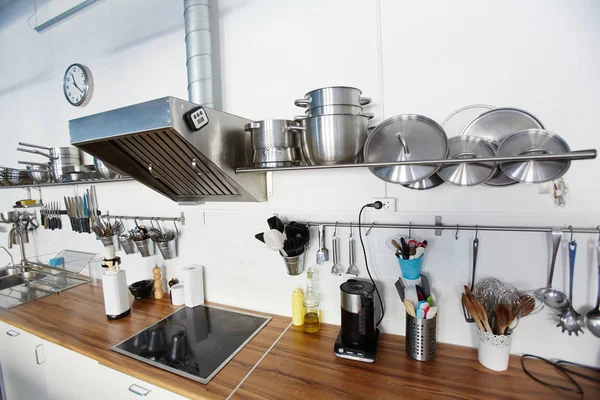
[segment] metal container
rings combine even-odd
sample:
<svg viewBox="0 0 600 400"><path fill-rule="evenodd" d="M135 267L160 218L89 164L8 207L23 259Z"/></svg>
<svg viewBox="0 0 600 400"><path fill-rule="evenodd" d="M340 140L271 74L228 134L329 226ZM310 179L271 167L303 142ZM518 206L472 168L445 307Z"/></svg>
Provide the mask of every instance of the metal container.
<svg viewBox="0 0 600 400"><path fill-rule="evenodd" d="M322 106L337 105L363 106L371 103L371 98L365 97L362 96L362 91L356 88L341 86L335 86L316 89L305 94L304 99L299 99L294 102L296 106L309 109Z"/></svg>
<svg viewBox="0 0 600 400"><path fill-rule="evenodd" d="M100 239L104 247L115 246L116 249L118 246L118 240L117 235L112 235L114 236L104 237L100 237Z"/></svg>
<svg viewBox="0 0 600 400"><path fill-rule="evenodd" d="M442 165L437 174L446 182L459 186L472 186L483 183L492 178L497 170L497 164L494 162L487 162L483 163L465 163L450 165ZM469 136L455 136L448 140L449 149L448 154L448 159L468 159L495 156L495 149L485 140L477 137Z"/></svg>
<svg viewBox="0 0 600 400"><path fill-rule="evenodd" d="M28 165L27 170L29 171L29 175L34 182L39 184L42 183L47 183L51 181L51 173L48 165L43 166L37 165Z"/></svg>
<svg viewBox="0 0 600 400"><path fill-rule="evenodd" d="M331 165L355 162L360 154L368 134L368 121L372 118L372 114L351 115L347 114L333 114L308 117L299 115L295 120L301 120L305 129L302 133L302 151L306 162L310 165Z"/></svg>
<svg viewBox="0 0 600 400"><path fill-rule="evenodd" d="M282 260L283 258L287 271L288 275L296 276L301 274L304 270L304 262L305 258L306 250L298 256L288 257L282 255Z"/></svg>
<svg viewBox="0 0 600 400"><path fill-rule="evenodd" d="M434 121L424 116L411 114L406 114L392 117L380 123L369 136L364 145L364 156L365 162L384 162L430 160L443 159L447 157L448 151L447 137L442 127ZM440 165L404 165L402 166L370 168L371 172L382 180L392 183L398 183L404 185L412 184L429 178L439 170Z"/></svg>
<svg viewBox="0 0 600 400"><path fill-rule="evenodd" d="M407 354L414 359L420 361L430 361L435 359L436 353L436 323L437 315L431 319L416 318L406 313L406 332L405 330L406 345L405 349Z"/></svg>
<svg viewBox="0 0 600 400"><path fill-rule="evenodd" d="M148 237L148 239L134 241L140 253L143 258L149 257L153 255L155 251L154 246L152 241Z"/></svg>
<svg viewBox="0 0 600 400"><path fill-rule="evenodd" d="M503 157L510 156L544 154L562 154L570 152L568 144L557 134L541 129L528 129L514 134L505 139L499 147L497 155ZM566 173L570 166L571 160L556 160L552 161L527 161L509 162L499 163L503 172L512 179L522 182L529 183L540 183L555 180L559 178Z"/></svg>
<svg viewBox="0 0 600 400"><path fill-rule="evenodd" d="M95 157L94 158L94 162L93 164L95 169L100 176L105 179L116 179L122 177L119 173L114 170L101 160Z"/></svg>
<svg viewBox="0 0 600 400"><path fill-rule="evenodd" d="M289 166L300 163L301 159L299 132L304 129L298 122L290 120L283 120L273 119L271 120L256 121L245 125L245 130L251 133L251 138L254 151L253 156L253 162L255 166L259 168L266 167L276 167Z"/></svg>
<svg viewBox="0 0 600 400"><path fill-rule="evenodd" d="M364 108L360 106L346 105L325 105L327 106L314 107L306 110L305 114L309 116L313 116L333 114L346 114L357 115L362 114Z"/></svg>
<svg viewBox="0 0 600 400"><path fill-rule="evenodd" d="M136 253L137 252L137 248L134 241L131 237L127 236L119 236L119 243L121 247L127 255Z"/></svg>
<svg viewBox="0 0 600 400"><path fill-rule="evenodd" d="M156 246L157 246L161 254L165 260L177 258L176 239L172 240L167 242L156 242Z"/></svg>

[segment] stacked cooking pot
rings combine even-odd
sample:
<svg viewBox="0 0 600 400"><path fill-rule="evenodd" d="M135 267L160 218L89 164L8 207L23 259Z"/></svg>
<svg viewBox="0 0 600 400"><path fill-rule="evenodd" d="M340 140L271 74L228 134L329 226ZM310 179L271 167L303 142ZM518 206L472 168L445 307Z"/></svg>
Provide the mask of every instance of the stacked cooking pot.
<svg viewBox="0 0 600 400"><path fill-rule="evenodd" d="M301 136L302 152L306 163L310 165L331 165L357 162L368 134L368 122L374 115L363 112L363 107L371 102L370 98L362 96L362 91L356 88L350 87L337 86L317 89L309 92L303 98L295 101L295 105L306 109L305 115L298 116L294 119L302 124Z"/></svg>

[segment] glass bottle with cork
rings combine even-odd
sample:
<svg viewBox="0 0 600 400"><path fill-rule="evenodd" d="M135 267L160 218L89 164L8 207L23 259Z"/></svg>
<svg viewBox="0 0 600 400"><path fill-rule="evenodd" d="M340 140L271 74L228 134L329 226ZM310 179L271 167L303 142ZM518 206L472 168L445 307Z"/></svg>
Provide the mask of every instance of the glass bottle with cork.
<svg viewBox="0 0 600 400"><path fill-rule="evenodd" d="M314 333L319 331L321 323L320 318L320 311L319 307L320 303L320 295L314 290L312 281L313 277L313 273L312 268L309 268L307 272L307 286L303 300L303 304L305 308L304 315L304 331L308 333Z"/></svg>

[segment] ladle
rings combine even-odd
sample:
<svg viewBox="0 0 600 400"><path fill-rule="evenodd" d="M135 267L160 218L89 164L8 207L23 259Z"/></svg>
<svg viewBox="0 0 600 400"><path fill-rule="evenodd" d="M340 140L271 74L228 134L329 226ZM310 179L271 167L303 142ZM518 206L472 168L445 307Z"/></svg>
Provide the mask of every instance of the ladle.
<svg viewBox="0 0 600 400"><path fill-rule="evenodd" d="M553 245L551 262L550 271L546 288L538 289L537 294L539 295L546 306L559 310L564 310L570 307L571 303L568 297L561 291L552 288L552 284L554 273L557 255L562 237L562 229L553 227L552 230L552 237Z"/></svg>
<svg viewBox="0 0 600 400"><path fill-rule="evenodd" d="M598 287L597 302L595 308L592 309L586 312L585 317L585 323L590 332L597 337L600 337L600 236L596 248L597 252L598 272Z"/></svg>

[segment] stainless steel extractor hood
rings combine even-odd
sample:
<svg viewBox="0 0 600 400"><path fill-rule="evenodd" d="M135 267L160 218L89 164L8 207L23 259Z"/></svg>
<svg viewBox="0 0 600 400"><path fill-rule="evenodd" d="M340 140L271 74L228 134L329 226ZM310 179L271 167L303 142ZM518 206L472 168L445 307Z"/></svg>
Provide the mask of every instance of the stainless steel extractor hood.
<svg viewBox="0 0 600 400"><path fill-rule="evenodd" d="M266 174L235 174L235 167L252 165L252 147L250 137L244 130L244 125L253 121L172 97L166 97L69 121L70 143L171 199L182 203L212 201L266 201Z"/></svg>

